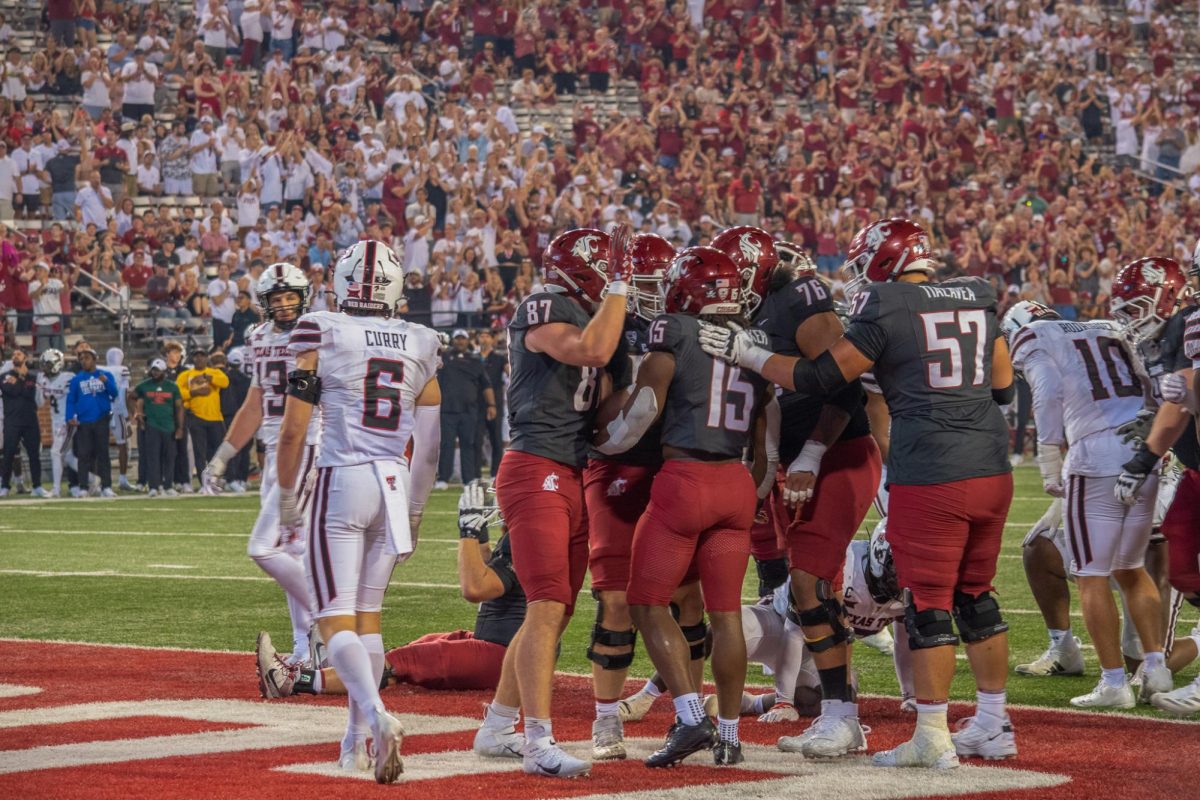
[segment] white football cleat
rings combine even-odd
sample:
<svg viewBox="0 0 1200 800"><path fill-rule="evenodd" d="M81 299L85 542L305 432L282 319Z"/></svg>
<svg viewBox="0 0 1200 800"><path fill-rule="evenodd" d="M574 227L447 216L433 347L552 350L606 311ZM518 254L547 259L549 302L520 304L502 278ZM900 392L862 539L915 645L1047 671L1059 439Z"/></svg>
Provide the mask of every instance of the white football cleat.
<svg viewBox="0 0 1200 800"><path fill-rule="evenodd" d="M448 487L448 483L444 481L439 480L435 481L434 488L436 490L446 490Z"/></svg>
<svg viewBox="0 0 1200 800"><path fill-rule="evenodd" d="M343 746L338 759L338 769L347 772L365 772L373 770L375 763L374 755L364 740L357 740L353 746L348 749Z"/></svg>
<svg viewBox="0 0 1200 800"><path fill-rule="evenodd" d="M889 627L885 627L876 633L866 637L856 640L856 642L867 646L878 651L883 654L890 657L894 655L895 643L893 636Z"/></svg>
<svg viewBox="0 0 1200 800"><path fill-rule="evenodd" d="M489 725L485 722L476 732L473 743L473 751L479 756L489 758L522 758L525 744L523 735L517 732L514 725L503 728L497 728Z"/></svg>
<svg viewBox="0 0 1200 800"><path fill-rule="evenodd" d="M298 673L298 668L288 664L280 658L274 647L269 634L265 631L261 631L256 642L256 671L258 678L260 694L265 699L269 699L290 696Z"/></svg>
<svg viewBox="0 0 1200 800"><path fill-rule="evenodd" d="M375 749L375 757L374 772L377 783L384 784L394 783L403 772L403 764L400 754L400 749L403 741L404 731L400 721L380 707L376 713L376 721L371 732Z"/></svg>
<svg viewBox="0 0 1200 800"><path fill-rule="evenodd" d="M779 750L786 752L797 753L801 753L804 743L815 733L817 725L823 717L817 717L804 732L795 736L786 736L780 737L777 741L777 746Z"/></svg>
<svg viewBox="0 0 1200 800"><path fill-rule="evenodd" d="M157 496L158 494L158 490L156 489L150 489L148 493L148 498L153 498Z"/></svg>
<svg viewBox="0 0 1200 800"><path fill-rule="evenodd" d="M628 698L620 701L618 711L618 715L623 722L634 721L641 721L649 711L657 698L643 691L639 690Z"/></svg>
<svg viewBox="0 0 1200 800"><path fill-rule="evenodd" d="M308 632L308 648L307 661L311 663L313 669L319 669L329 666L327 662L327 649L318 624L313 622Z"/></svg>
<svg viewBox="0 0 1200 800"><path fill-rule="evenodd" d="M978 723L974 716L960 720L957 724L958 731L951 736L958 757L978 757L988 760L999 760L1015 757L1017 753L1014 730L1009 718L1006 714L1001 728L997 730L988 730Z"/></svg>
<svg viewBox="0 0 1200 800"><path fill-rule="evenodd" d="M118 488L123 491L135 491L135 488L129 482L127 476L123 475L119 477Z"/></svg>
<svg viewBox="0 0 1200 800"><path fill-rule="evenodd" d="M1173 676L1171 672L1166 666L1162 665L1150 670L1142 669L1142 684L1138 693L1138 701L1144 704L1149 704L1155 694L1164 693L1170 693L1173 689Z"/></svg>
<svg viewBox="0 0 1200 800"><path fill-rule="evenodd" d="M872 765L882 767L914 767L934 769L953 769L960 765L953 741L948 730L944 728L918 724L912 739L892 749L875 753L872 758Z"/></svg>
<svg viewBox="0 0 1200 800"><path fill-rule="evenodd" d="M800 719L799 713L791 703L783 702L778 702L757 718L759 722L769 723L790 722L794 722Z"/></svg>
<svg viewBox="0 0 1200 800"><path fill-rule="evenodd" d="M46 491L43 487L39 486L32 491L32 496L39 498L44 498L48 496Z"/></svg>
<svg viewBox="0 0 1200 800"><path fill-rule="evenodd" d="M619 716L605 716L594 720L592 731L593 740L592 753L593 760L599 761L608 760L624 760L627 756L623 733L623 726Z"/></svg>
<svg viewBox="0 0 1200 800"><path fill-rule="evenodd" d="M48 496L51 498L57 499L61 497L60 489L56 487L51 490L50 491Z"/></svg>
<svg viewBox="0 0 1200 800"><path fill-rule="evenodd" d="M177 497L179 493L175 488L168 488L162 492L163 495L169 497Z"/></svg>
<svg viewBox="0 0 1200 800"><path fill-rule="evenodd" d="M112 498L116 497L115 493L111 487L106 487L101 490L100 496L104 498Z"/></svg>
<svg viewBox="0 0 1200 800"><path fill-rule="evenodd" d="M1113 708L1126 709L1133 708L1137 703L1132 689L1127 681L1119 686L1110 686L1101 681L1091 692L1071 699L1069 704L1078 708Z"/></svg>
<svg viewBox="0 0 1200 800"><path fill-rule="evenodd" d="M806 733L806 738L801 747L801 752L805 758L827 759L840 757L852 752L861 752L867 750L865 732L857 717L822 715Z"/></svg>
<svg viewBox="0 0 1200 800"><path fill-rule="evenodd" d="M904 696L901 700L900 709L902 713L909 713L913 714L917 713L917 707L916 698L912 696Z"/></svg>
<svg viewBox="0 0 1200 800"><path fill-rule="evenodd" d="M544 737L527 748L523 758L523 771L527 774L563 778L572 778L588 774L591 767L590 763L574 757L564 751L549 737Z"/></svg>
<svg viewBox="0 0 1200 800"><path fill-rule="evenodd" d="M1200 676L1193 681L1184 686L1169 692L1160 692L1153 695L1150 702L1156 708L1176 718L1184 718L1200 712Z"/></svg>
<svg viewBox="0 0 1200 800"><path fill-rule="evenodd" d="M70 496L73 498L80 498L85 496L85 492L81 488L77 486L70 487ZM7 494L7 490L0 490L0 492L4 492L4 494Z"/></svg>
<svg viewBox="0 0 1200 800"><path fill-rule="evenodd" d="M5 498L10 494L10 490L7 488L0 488L0 498Z"/></svg>
<svg viewBox="0 0 1200 800"><path fill-rule="evenodd" d="M1058 644L1049 646L1046 651L1033 662L1017 665L1014 670L1018 674L1041 677L1054 676L1082 675L1084 671L1084 662L1078 637L1067 636Z"/></svg>

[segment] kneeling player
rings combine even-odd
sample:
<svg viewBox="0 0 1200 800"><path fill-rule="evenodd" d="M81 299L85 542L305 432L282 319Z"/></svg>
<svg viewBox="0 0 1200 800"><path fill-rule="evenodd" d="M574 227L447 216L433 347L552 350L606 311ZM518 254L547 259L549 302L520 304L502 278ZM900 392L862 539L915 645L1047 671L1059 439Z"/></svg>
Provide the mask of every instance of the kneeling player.
<svg viewBox="0 0 1200 800"><path fill-rule="evenodd" d="M627 596L634 622L642 634L651 659L673 695L680 723L672 727L665 745L645 762L651 767L671 766L699 750L713 748L718 765L743 761L738 733L738 717L746 670L745 642L742 633L740 592L749 554L749 532L755 513L756 482L740 459L754 436L756 477L767 476L764 409L769 399L766 382L703 354L698 345L699 317L740 318L742 276L727 255L715 249L699 247L686 250L675 259L664 282L664 313L650 325L649 353L639 368L637 382L620 414L602 430L596 446L603 453L617 453L632 447L661 416L664 465L654 479L650 503L635 531ZM669 609L670 599L695 561L713 634L712 664L719 698L719 734L705 714L689 665L689 648Z"/></svg>

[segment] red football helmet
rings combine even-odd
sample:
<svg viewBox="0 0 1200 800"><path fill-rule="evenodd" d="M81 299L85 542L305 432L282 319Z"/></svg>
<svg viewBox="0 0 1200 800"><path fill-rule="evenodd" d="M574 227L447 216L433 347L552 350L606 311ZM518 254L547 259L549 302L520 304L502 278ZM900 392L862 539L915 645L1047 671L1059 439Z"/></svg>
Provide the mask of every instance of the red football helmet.
<svg viewBox="0 0 1200 800"><path fill-rule="evenodd" d="M718 314L737 315L742 312L743 294L743 273L723 251L710 247L698 246L685 249L678 254L665 275L662 285L663 306L666 313L679 313L697 316L704 314Z"/></svg>
<svg viewBox="0 0 1200 800"><path fill-rule="evenodd" d="M848 301L868 283L894 281L904 273L916 271L932 272L935 267L930 251L928 236L923 228L915 222L900 217L873 222L859 231L851 242L846 260L841 269L845 282L844 292Z"/></svg>
<svg viewBox="0 0 1200 800"><path fill-rule="evenodd" d="M664 276L671 265L676 253L674 247L663 237L650 233L636 235L633 239L631 253L633 271L631 280L634 291L630 293L630 311L647 320L651 320L663 312L662 296L660 291Z"/></svg>
<svg viewBox="0 0 1200 800"><path fill-rule="evenodd" d="M542 265L545 284L550 291L558 290L575 299L590 310L602 301L607 284L607 262L609 246L609 235L599 230L585 228L567 231L554 238L547 246L544 252Z"/></svg>
<svg viewBox="0 0 1200 800"><path fill-rule="evenodd" d="M743 288L742 294L747 314L753 316L768 291L772 275L779 262L774 240L765 230L751 226L735 226L722 232L712 240L711 246L725 253L742 272Z"/></svg>
<svg viewBox="0 0 1200 800"><path fill-rule="evenodd" d="M1191 294L1184 271L1176 260L1168 258L1150 257L1136 260L1122 267L1113 280L1111 308L1112 317L1120 324L1127 337L1135 344L1156 336L1168 320Z"/></svg>
<svg viewBox="0 0 1200 800"><path fill-rule="evenodd" d="M815 272L817 266L802 246L788 241L775 241L775 247L780 264L790 269L793 276L798 277L804 274Z"/></svg>

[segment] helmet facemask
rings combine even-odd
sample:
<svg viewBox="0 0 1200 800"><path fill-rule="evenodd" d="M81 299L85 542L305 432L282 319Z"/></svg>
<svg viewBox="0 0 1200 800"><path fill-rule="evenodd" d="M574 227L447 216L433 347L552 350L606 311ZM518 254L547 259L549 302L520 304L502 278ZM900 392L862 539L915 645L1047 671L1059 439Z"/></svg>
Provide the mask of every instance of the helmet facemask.
<svg viewBox="0 0 1200 800"><path fill-rule="evenodd" d="M1156 337L1166 322L1156 311L1164 288L1160 286L1155 288L1153 296L1141 296L1130 299L1113 298L1111 312L1113 318L1121 327L1122 331L1128 340L1135 345Z"/></svg>
<svg viewBox="0 0 1200 800"><path fill-rule="evenodd" d="M308 291L291 288L279 288L268 292L260 296L259 300L266 317L279 331L289 331L293 329L301 316L305 313ZM297 298L296 302L288 303L272 303L273 299L280 298L288 294L294 294Z"/></svg>

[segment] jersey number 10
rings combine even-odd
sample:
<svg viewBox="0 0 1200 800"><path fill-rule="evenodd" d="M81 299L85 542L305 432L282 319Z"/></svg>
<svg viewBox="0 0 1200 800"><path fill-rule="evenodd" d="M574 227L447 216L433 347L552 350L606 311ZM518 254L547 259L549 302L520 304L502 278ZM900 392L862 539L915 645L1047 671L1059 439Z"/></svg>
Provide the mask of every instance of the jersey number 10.
<svg viewBox="0 0 1200 800"><path fill-rule="evenodd" d="M1109 337L1097 337L1094 341L1085 339L1074 339L1072 342L1082 358L1091 386L1092 396L1095 401L1107 400L1113 397L1133 397L1142 395L1141 386L1127 352L1125 348L1119 340ZM1108 376L1111 389L1104 381L1100 371L1100 363L1104 364L1104 370ZM1118 367L1118 361L1123 365L1124 373ZM1099 349L1099 360L1094 352Z"/></svg>

